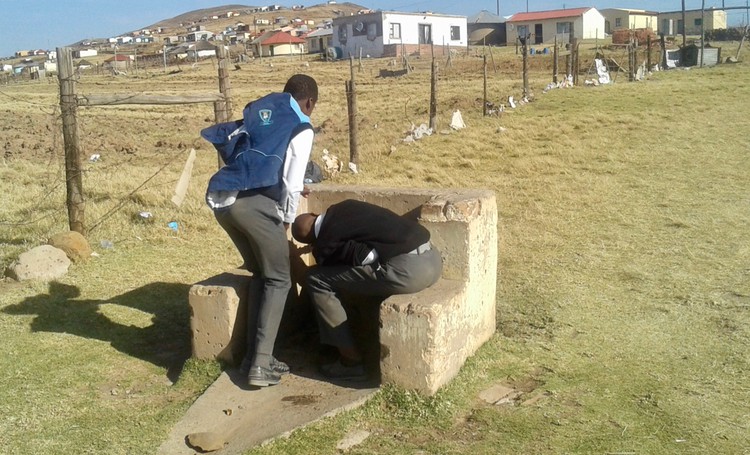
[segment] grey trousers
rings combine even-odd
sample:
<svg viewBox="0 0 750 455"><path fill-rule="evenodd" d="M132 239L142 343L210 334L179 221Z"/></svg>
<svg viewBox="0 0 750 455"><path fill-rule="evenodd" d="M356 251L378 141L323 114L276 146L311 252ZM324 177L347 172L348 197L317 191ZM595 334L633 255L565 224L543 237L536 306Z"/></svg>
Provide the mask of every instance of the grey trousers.
<svg viewBox="0 0 750 455"><path fill-rule="evenodd" d="M442 259L439 251L434 248L421 254L405 254L394 257L377 269L369 265L353 267L349 266L315 266L309 273L306 280L307 288L317 312L320 332L321 343L342 348L356 348L348 321L346 312L341 301L341 294L352 296L380 297L385 298L392 295L414 293L431 286L439 279L442 269Z"/></svg>
<svg viewBox="0 0 750 455"><path fill-rule="evenodd" d="M248 350L242 367L258 366L270 369L270 361L287 297L291 287L289 249L286 233L278 211L276 202L265 196L259 194L239 198L229 207L215 211L216 219L229 236L239 251L244 261L244 266L256 276L251 282L248 292L248 329L247 340Z"/></svg>

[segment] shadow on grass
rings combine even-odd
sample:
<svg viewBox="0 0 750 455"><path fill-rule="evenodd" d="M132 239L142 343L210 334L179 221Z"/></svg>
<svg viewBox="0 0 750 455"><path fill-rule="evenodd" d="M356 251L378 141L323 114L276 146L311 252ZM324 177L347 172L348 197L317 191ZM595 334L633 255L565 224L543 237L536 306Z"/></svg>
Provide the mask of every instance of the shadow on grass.
<svg viewBox="0 0 750 455"><path fill-rule="evenodd" d="M48 293L30 297L17 304L6 307L2 312L14 315L36 315L31 324L31 331L65 333L108 342L119 351L166 369L168 378L173 382L177 380L187 359L191 354L188 298L189 284L155 282L106 300L79 300L80 292L78 287L51 281ZM152 314L151 325L143 327L116 322L101 312L104 304L126 307Z"/></svg>

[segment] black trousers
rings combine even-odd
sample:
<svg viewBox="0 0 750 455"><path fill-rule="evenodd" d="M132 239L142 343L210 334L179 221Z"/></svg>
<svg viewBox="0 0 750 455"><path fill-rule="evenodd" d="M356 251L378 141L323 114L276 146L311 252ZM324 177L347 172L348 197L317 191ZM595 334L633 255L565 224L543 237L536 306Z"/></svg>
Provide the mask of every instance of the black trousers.
<svg viewBox="0 0 750 455"><path fill-rule="evenodd" d="M442 259L438 250L433 247L428 251L421 254L402 254L391 259L377 268L370 265L360 266L315 266L309 273L306 280L306 286L317 312L321 343L343 348L356 348L353 338L346 313L341 301L341 293L348 296L387 297L392 295L414 293L431 286L440 278L442 269ZM346 302L352 304L357 302Z"/></svg>

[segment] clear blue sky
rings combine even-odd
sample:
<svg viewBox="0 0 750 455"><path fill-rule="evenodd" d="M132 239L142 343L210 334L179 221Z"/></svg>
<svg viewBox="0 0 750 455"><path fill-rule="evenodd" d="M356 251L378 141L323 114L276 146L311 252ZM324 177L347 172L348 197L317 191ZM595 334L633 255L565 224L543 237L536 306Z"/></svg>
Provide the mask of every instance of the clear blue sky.
<svg viewBox="0 0 750 455"><path fill-rule="evenodd" d="M0 57L12 56L17 50L30 49L50 49L71 44L85 38L100 38L114 36L144 27L164 19L170 18L193 10L230 4L263 5L276 3L286 6L301 4L308 6L326 1L272 1L255 2L235 0L0 0ZM467 1L451 0L416 1L406 0L362 0L353 2L369 8L405 11L420 11L429 10L440 13L471 15L483 9L496 12L497 0ZM612 7L634 8L661 11L672 11L681 9L681 0L528 0L529 11L592 6L600 9ZM500 0L500 15L508 15L526 10L527 0ZM729 24L738 24L744 20L745 10L728 11ZM686 9L700 9L702 0L686 0ZM724 0L726 6L745 6L747 0ZM722 6L722 0L705 0L705 7Z"/></svg>

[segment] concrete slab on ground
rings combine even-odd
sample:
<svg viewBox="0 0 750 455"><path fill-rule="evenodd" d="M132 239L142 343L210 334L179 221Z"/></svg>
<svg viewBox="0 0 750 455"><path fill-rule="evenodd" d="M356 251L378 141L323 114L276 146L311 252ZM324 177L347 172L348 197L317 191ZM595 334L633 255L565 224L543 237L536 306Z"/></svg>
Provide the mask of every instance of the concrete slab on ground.
<svg viewBox="0 0 750 455"><path fill-rule="evenodd" d="M203 452L189 445L187 436L196 433L209 433L208 439L225 443L217 454L241 454L253 447L257 446L328 416L360 406L378 390L378 382L343 383L335 384L320 377L308 367L284 376L279 385L263 388L254 388L247 385L246 379L236 370L225 371L188 410L180 422L175 425L168 438L157 452L163 455L190 455Z"/></svg>

